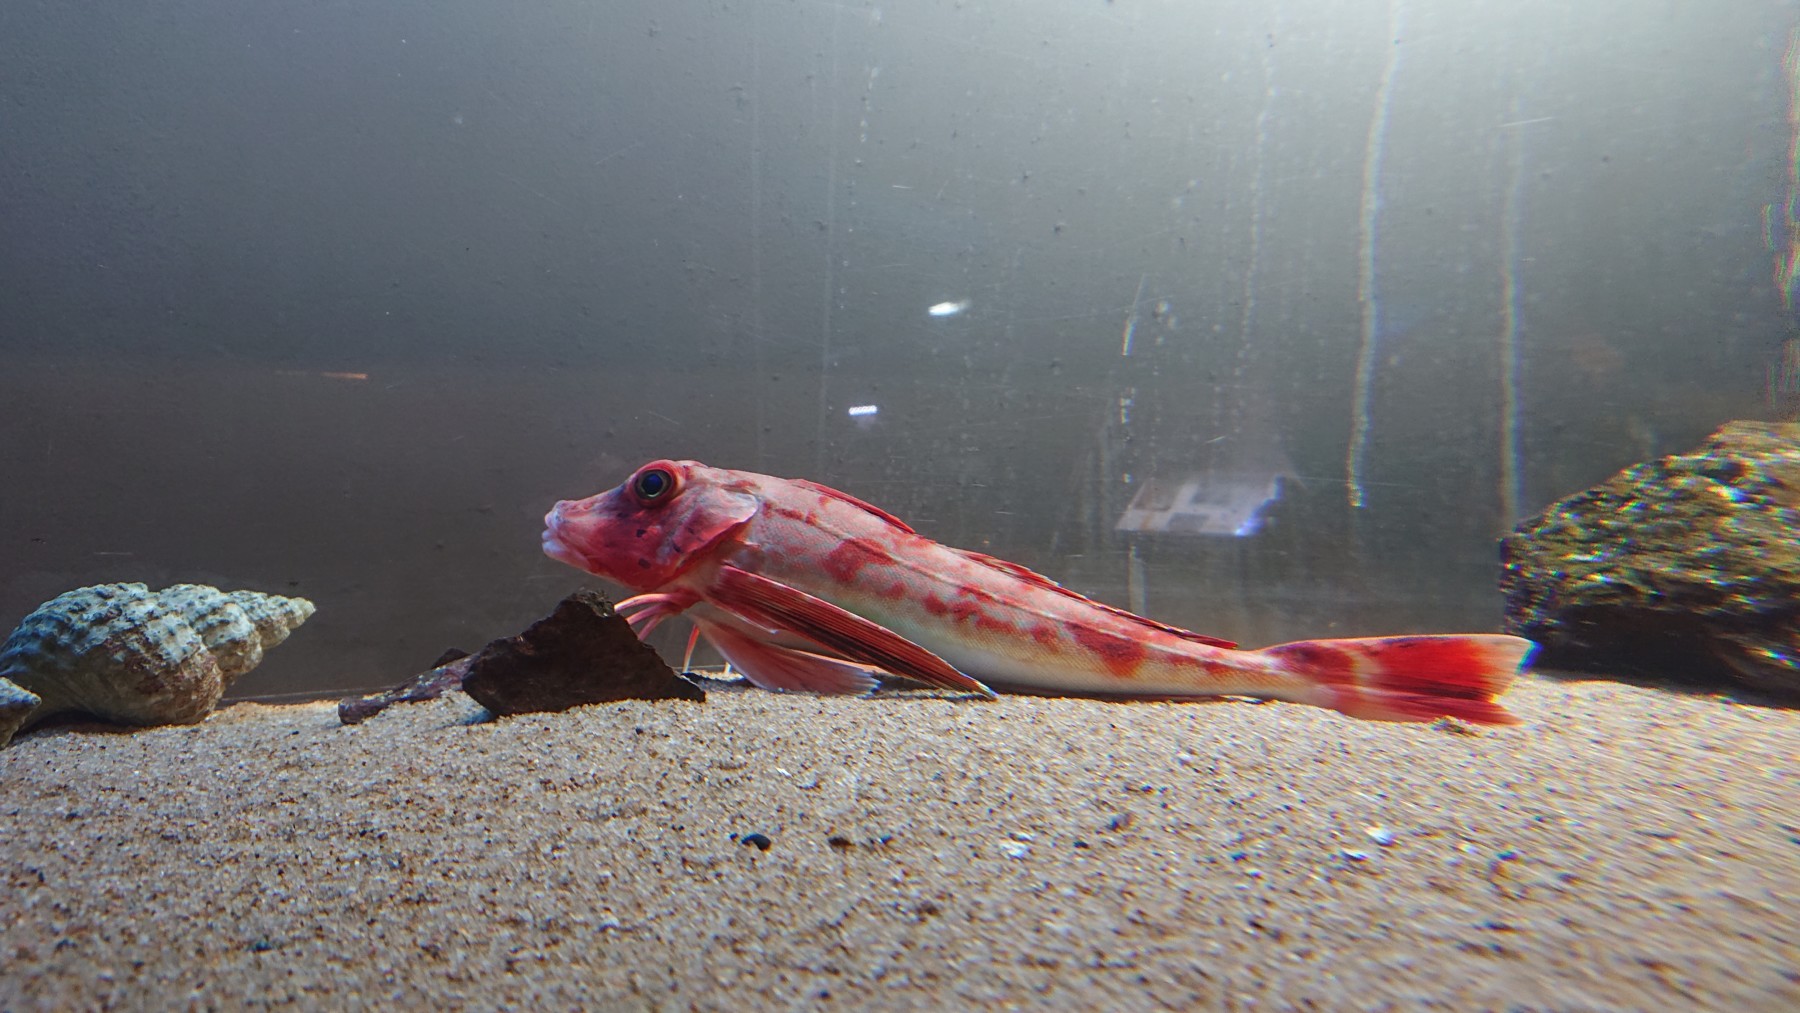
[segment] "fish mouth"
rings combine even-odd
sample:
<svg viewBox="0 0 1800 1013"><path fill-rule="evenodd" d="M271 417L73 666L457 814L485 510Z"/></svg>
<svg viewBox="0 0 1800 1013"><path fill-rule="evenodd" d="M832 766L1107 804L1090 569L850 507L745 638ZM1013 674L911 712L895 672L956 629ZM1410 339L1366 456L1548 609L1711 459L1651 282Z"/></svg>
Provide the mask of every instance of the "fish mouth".
<svg viewBox="0 0 1800 1013"><path fill-rule="evenodd" d="M547 529L542 533L541 540L542 550L546 556L559 561L573 565L579 565L578 561L573 552L552 530Z"/></svg>
<svg viewBox="0 0 1800 1013"><path fill-rule="evenodd" d="M541 547L545 555L556 560L581 569L586 569L585 561L576 550L561 540L559 533L561 518L558 510L553 508L544 518L545 528L541 536Z"/></svg>

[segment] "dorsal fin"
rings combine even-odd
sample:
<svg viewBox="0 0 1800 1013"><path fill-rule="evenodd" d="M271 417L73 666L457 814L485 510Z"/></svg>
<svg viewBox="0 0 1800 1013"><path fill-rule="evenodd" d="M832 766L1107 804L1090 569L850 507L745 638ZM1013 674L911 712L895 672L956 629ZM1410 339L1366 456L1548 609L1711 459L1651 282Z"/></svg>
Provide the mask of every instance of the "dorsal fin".
<svg viewBox="0 0 1800 1013"><path fill-rule="evenodd" d="M917 534L910 526L893 515L867 502L836 489L804 479L792 479L792 483L823 495L838 499L861 509L877 517L909 534Z"/></svg>
<svg viewBox="0 0 1800 1013"><path fill-rule="evenodd" d="M970 550L957 549L959 553L973 561L1003 572L1037 586L1079 601L1111 614L1186 640L1210 646L1235 649L1238 645L1234 642L1205 635L1150 619L1108 604L1096 601L1067 588L1045 576L1013 562Z"/></svg>
<svg viewBox="0 0 1800 1013"><path fill-rule="evenodd" d="M1002 571L1041 587L1067 594L1075 594L1056 582L1045 576L1016 563L972 550L959 549L955 551L974 561Z"/></svg>

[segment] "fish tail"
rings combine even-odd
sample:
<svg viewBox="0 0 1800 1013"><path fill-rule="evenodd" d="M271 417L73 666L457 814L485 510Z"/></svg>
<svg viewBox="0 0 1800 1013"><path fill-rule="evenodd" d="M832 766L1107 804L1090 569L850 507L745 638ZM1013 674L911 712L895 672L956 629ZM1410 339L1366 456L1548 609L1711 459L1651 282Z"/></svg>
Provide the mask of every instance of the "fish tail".
<svg viewBox="0 0 1800 1013"><path fill-rule="evenodd" d="M1312 685L1309 701L1360 719L1394 721L1427 721L1446 716L1480 724L1515 725L1519 720L1496 701L1524 666L1535 647L1529 640L1505 635L1481 634L1477 635L1439 635L1303 641L1269 647L1257 652Z"/></svg>

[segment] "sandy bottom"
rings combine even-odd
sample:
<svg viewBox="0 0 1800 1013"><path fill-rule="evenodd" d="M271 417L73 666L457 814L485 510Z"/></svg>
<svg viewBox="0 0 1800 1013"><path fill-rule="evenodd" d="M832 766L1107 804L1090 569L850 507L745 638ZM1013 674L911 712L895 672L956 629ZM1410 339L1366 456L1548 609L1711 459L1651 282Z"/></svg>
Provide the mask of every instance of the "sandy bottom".
<svg viewBox="0 0 1800 1013"><path fill-rule="evenodd" d="M0 753L2 1008L472 1006L754 1009L1039 1004L1094 1008L1800 1009L1800 714L1608 684L1530 680L1508 696L1525 727L1482 731L1362 723L1298 706L1125 704L1072 700L835 699L715 690L707 703L623 703L491 722L465 697L395 708L359 727L340 727L330 705L232 706L197 726L110 734L87 726L36 732Z"/></svg>

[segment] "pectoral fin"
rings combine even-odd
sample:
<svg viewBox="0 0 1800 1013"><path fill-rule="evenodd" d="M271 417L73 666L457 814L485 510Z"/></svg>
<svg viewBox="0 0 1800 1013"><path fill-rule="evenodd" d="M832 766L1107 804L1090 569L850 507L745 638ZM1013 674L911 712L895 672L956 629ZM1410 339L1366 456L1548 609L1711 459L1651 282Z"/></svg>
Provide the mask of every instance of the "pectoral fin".
<svg viewBox="0 0 1800 1013"><path fill-rule="evenodd" d="M800 590L735 567L723 565L707 598L715 605L760 626L796 634L846 658L942 689L979 693L992 699L994 693L980 682L961 673L932 652L890 630Z"/></svg>
<svg viewBox="0 0 1800 1013"><path fill-rule="evenodd" d="M858 664L773 644L718 623L697 622L696 627L730 664L756 685L769 690L800 691L827 694L862 694L874 689L878 683L880 672Z"/></svg>

